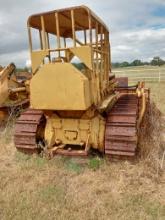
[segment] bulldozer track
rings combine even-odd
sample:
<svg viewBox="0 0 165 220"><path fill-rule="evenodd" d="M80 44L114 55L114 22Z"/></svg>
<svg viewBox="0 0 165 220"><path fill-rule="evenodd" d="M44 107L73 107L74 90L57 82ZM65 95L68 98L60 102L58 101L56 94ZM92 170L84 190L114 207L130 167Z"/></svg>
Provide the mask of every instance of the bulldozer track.
<svg viewBox="0 0 165 220"><path fill-rule="evenodd" d="M130 94L126 94L126 95L121 96L116 103L109 113L107 117L105 136L105 154L108 156L124 156L128 157L135 156L136 151L137 147L138 134L137 123L139 107L139 102L138 98L134 95Z"/></svg>
<svg viewBox="0 0 165 220"><path fill-rule="evenodd" d="M15 129L14 142L17 149L22 152L30 154L36 153L40 153L41 150L40 143L41 142L43 141L42 136L43 138L42 131L43 127L44 129L44 125L45 119L42 111L38 110L34 110L28 109L28 110L21 114L21 115L17 121L16 124Z"/></svg>

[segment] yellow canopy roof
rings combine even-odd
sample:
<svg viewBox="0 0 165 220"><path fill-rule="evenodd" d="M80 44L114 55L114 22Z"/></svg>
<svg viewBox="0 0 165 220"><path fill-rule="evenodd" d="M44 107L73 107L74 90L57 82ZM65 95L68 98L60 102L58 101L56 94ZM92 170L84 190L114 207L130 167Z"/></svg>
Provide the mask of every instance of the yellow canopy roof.
<svg viewBox="0 0 165 220"><path fill-rule="evenodd" d="M77 6L79 7L74 7L57 10L36 14L29 17L28 22L28 26L41 30L42 30L41 23L41 16L43 16L44 20L45 27L45 31L52 34L56 34L56 25L55 14L57 11L59 18L60 36L63 37L72 37L72 31L71 14L71 10L74 10L75 28L76 31L79 31L89 29L89 21L88 23L89 14L91 14L92 22L92 28L96 28L96 23L97 21L99 25L98 30L99 34L101 31L101 26L103 27L104 31L110 32L109 31L107 27L101 19L91 11L88 7L84 6Z"/></svg>

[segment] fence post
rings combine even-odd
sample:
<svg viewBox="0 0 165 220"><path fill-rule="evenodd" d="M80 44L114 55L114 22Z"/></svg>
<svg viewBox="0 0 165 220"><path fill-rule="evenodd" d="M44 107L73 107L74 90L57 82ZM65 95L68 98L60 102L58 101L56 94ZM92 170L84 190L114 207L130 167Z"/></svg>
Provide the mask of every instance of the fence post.
<svg viewBox="0 0 165 220"><path fill-rule="evenodd" d="M159 68L159 84L161 80L161 75L160 66Z"/></svg>

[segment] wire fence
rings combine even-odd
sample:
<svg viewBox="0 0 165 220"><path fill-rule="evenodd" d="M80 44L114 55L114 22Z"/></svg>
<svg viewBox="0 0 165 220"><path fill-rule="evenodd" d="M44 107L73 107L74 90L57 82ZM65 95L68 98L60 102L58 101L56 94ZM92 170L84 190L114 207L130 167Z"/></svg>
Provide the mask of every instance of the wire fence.
<svg viewBox="0 0 165 220"><path fill-rule="evenodd" d="M142 68L144 69L127 69L119 70L115 69L111 72L117 76L115 77L128 77L129 81L129 83L134 83L140 81L151 82L155 82L159 83L161 82L165 82L165 68L155 68L151 69L147 68Z"/></svg>

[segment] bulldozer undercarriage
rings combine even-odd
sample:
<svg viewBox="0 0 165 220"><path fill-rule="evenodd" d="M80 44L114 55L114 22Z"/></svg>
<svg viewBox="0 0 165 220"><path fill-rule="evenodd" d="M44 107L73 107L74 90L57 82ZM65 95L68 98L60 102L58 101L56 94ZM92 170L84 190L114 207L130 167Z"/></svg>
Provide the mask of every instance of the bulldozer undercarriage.
<svg viewBox="0 0 165 220"><path fill-rule="evenodd" d="M141 105L141 98L138 98L133 91L135 92L136 87L124 87L115 89L119 92L119 97L116 103L108 113L106 114L105 119L106 123L105 126L104 149L103 153L109 157L118 157L129 158L134 157L136 154L138 142L138 134L139 128L138 121ZM82 149L77 149L73 146L68 146L64 144L58 144L50 148L46 147L44 139L44 132L46 121L43 111L37 110L29 109L24 112L16 122L15 133L14 139L16 148L20 151L26 153L31 154L36 153L40 153L44 152L50 159L55 155L74 156L88 156L92 150L86 146Z"/></svg>

